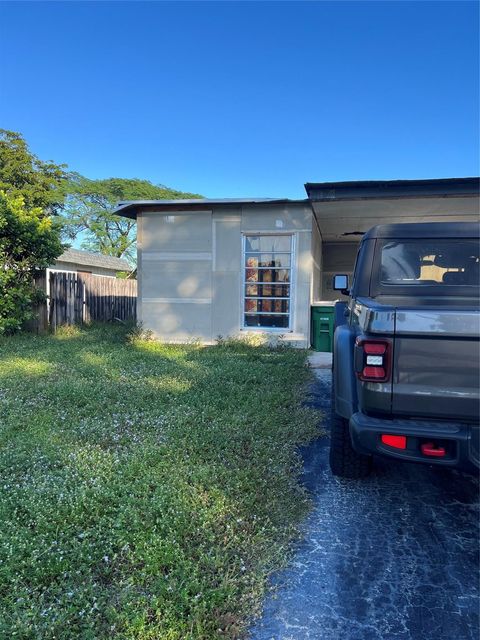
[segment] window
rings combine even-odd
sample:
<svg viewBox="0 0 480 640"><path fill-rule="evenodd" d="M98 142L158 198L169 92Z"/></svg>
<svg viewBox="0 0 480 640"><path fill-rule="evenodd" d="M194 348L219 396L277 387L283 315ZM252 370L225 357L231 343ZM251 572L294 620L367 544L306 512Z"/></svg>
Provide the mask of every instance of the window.
<svg viewBox="0 0 480 640"><path fill-rule="evenodd" d="M244 273L243 287L244 309L244 327L290 328L292 273L292 235L247 235L244 239L243 269Z"/></svg>
<svg viewBox="0 0 480 640"><path fill-rule="evenodd" d="M479 266L479 244L477 240L428 240L404 240L387 242L382 248L381 257L381 278L382 284L391 285L427 285L442 288L456 286L479 286L480 273Z"/></svg>

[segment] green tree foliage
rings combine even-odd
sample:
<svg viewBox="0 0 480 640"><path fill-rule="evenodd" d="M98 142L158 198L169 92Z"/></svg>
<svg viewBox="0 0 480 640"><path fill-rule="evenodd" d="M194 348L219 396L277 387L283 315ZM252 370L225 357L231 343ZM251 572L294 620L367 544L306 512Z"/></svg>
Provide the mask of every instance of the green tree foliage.
<svg viewBox="0 0 480 640"><path fill-rule="evenodd" d="M59 187L67 177L65 170L66 165L58 165L51 162L44 162L31 153L22 135L16 132L0 129L0 190L12 196L23 195L24 204L27 209L38 207L49 213L57 213L63 202L63 193Z"/></svg>
<svg viewBox="0 0 480 640"><path fill-rule="evenodd" d="M20 329L24 321L32 317L32 304L38 299L40 292L34 287L34 276L37 269L48 267L62 252L63 248L60 241L58 231L40 207L26 208L23 195L11 196L0 190L0 334L10 334Z"/></svg>
<svg viewBox="0 0 480 640"><path fill-rule="evenodd" d="M65 188L65 199L63 225L63 235L66 240L72 241L79 237L82 239L82 248L103 253L107 255L127 258L133 263L135 259L136 221L116 216L112 212L119 201L135 200L142 199L147 200L193 198L201 196L170 189L161 185L156 185L146 180L115 178L92 180L77 174L72 174Z"/></svg>

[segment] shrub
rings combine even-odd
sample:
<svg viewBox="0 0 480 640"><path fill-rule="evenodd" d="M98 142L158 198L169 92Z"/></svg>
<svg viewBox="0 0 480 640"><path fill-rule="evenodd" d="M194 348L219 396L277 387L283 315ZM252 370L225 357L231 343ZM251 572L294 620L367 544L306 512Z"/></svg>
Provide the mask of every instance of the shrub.
<svg viewBox="0 0 480 640"><path fill-rule="evenodd" d="M52 227L51 220L38 208L25 208L23 196L10 196L0 191L0 334L10 334L19 330L24 322L33 316L32 305L40 300L42 293L34 286L34 278L36 270L48 267L61 253L63 248L60 242L58 231Z"/></svg>
<svg viewBox="0 0 480 640"><path fill-rule="evenodd" d="M127 332L125 336L125 339L128 344L134 345L141 342L150 342L155 341L155 337L152 331L144 329L143 324L139 323L132 326Z"/></svg>

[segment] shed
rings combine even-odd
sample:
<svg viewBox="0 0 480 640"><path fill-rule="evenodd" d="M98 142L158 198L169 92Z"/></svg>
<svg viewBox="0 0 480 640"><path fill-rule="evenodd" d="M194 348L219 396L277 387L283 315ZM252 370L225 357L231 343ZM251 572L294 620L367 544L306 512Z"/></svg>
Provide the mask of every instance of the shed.
<svg viewBox="0 0 480 640"><path fill-rule="evenodd" d="M73 272L90 274L99 276L116 277L117 273L122 272L131 272L132 268L129 263L125 259L77 249L69 248L57 258L56 262L49 269L49 271L62 272Z"/></svg>

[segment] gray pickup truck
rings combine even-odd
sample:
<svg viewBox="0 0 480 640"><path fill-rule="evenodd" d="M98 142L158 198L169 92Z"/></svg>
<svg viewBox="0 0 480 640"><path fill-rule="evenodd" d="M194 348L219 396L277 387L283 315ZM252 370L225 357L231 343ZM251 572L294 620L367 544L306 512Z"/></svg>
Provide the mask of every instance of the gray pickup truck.
<svg viewBox="0 0 480 640"><path fill-rule="evenodd" d="M358 253L351 288L345 275L334 276L334 288L349 296L347 301L336 302L333 365L332 432L331 437L330 464L333 474L343 477L359 478L369 474L373 454L409 461L452 467L476 473L479 466L479 370L480 366L479 337L479 239L480 225L475 223L417 223L384 225L372 228L363 237Z"/></svg>

